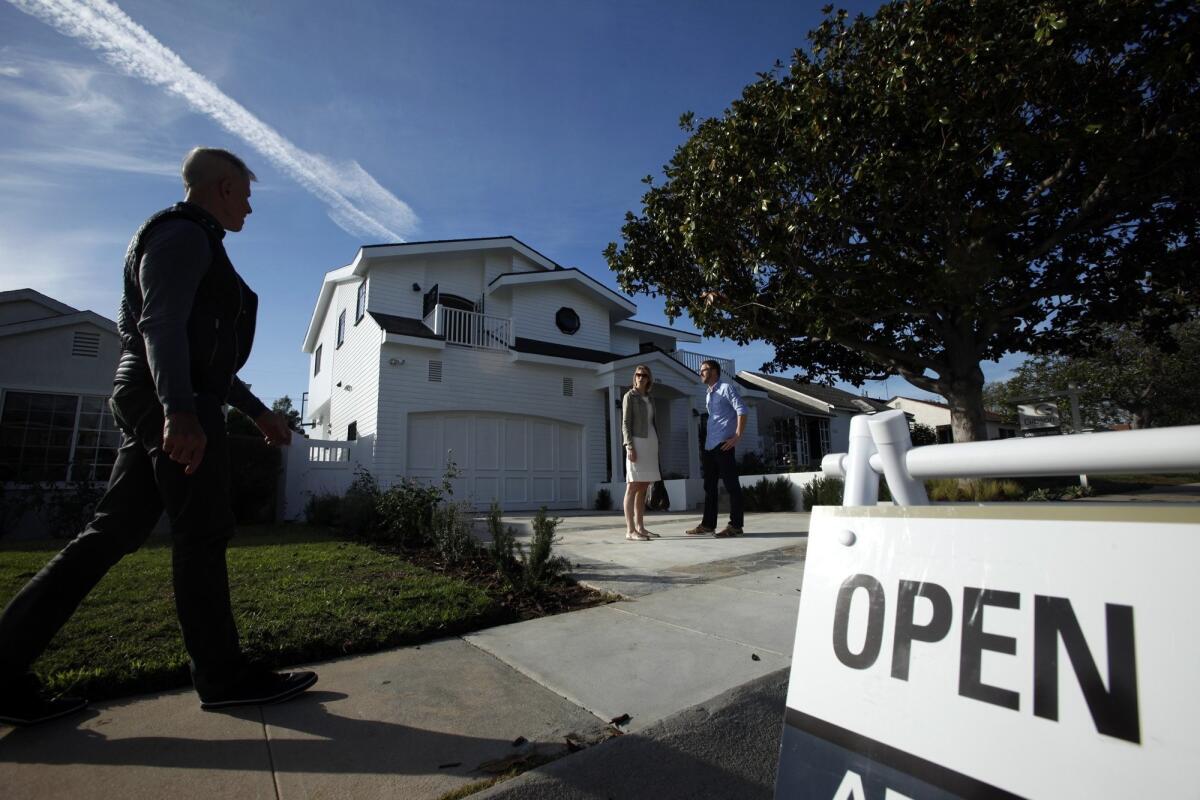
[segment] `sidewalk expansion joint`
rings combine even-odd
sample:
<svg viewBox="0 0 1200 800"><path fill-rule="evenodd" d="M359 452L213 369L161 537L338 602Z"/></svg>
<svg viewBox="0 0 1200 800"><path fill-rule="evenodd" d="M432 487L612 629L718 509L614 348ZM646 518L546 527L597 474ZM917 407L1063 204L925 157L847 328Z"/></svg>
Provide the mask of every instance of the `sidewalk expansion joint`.
<svg viewBox="0 0 1200 800"><path fill-rule="evenodd" d="M261 704L258 709L263 730L264 738L268 759L268 765L271 772L272 782L276 800L281 800L282 796L278 773L275 767L271 745L271 739L269 729L265 719L265 713Z"/></svg>

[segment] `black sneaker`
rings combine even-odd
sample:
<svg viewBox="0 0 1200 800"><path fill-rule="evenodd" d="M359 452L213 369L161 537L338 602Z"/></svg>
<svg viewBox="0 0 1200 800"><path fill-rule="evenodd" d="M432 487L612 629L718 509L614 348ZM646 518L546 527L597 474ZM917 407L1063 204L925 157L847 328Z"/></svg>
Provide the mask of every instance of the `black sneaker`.
<svg viewBox="0 0 1200 800"><path fill-rule="evenodd" d="M33 675L25 675L15 679L0 681L0 723L18 726L29 726L66 716L83 709L89 704L85 698L65 696L48 697L44 692L40 682Z"/></svg>
<svg viewBox="0 0 1200 800"><path fill-rule="evenodd" d="M208 697L201 696L201 709L209 710L250 705L261 705L282 702L297 696L315 684L318 678L317 673L310 671L300 671L281 673L264 671L253 673L240 683L227 691L214 694Z"/></svg>

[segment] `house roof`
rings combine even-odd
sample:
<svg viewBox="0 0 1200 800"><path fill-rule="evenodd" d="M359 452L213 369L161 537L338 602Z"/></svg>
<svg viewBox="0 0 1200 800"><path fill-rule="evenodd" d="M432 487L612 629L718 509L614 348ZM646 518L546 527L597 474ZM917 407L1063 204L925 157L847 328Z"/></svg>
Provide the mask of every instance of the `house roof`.
<svg viewBox="0 0 1200 800"><path fill-rule="evenodd" d="M523 272L505 273L496 277L488 286L487 293L491 293L510 286L569 281L597 297L620 313L630 315L636 312L636 305L616 292L600 283L577 268L561 268L551 272Z"/></svg>
<svg viewBox="0 0 1200 800"><path fill-rule="evenodd" d="M24 288L15 290L0 291L0 305L11 302L26 301L33 302L41 305L51 312L48 316L57 316L76 313L78 310L50 297L30 288Z"/></svg>
<svg viewBox="0 0 1200 800"><path fill-rule="evenodd" d="M620 357L616 355L603 351L564 345L519 337L515 337L512 349L518 352L563 358L594 363L608 363Z"/></svg>
<svg viewBox="0 0 1200 800"><path fill-rule="evenodd" d="M90 310L81 311L38 319L12 323L0 326L0 336L7 336L69 326L76 326L82 324L90 324L115 336L119 335L116 323Z"/></svg>
<svg viewBox="0 0 1200 800"><path fill-rule="evenodd" d="M369 315L376 321L385 332L405 336L442 340L446 337L434 333L420 320L370 311Z"/></svg>
<svg viewBox="0 0 1200 800"><path fill-rule="evenodd" d="M833 387L802 382L787 378L748 371L740 371L737 375L739 382L752 388L777 392L787 399L807 405L807 410L814 409L818 411L840 410L856 413L871 413L891 409L884 400L856 395Z"/></svg>
<svg viewBox="0 0 1200 800"><path fill-rule="evenodd" d="M612 323L617 327L646 332L654 334L672 337L677 341L697 343L701 342L703 337L699 334L680 330L670 327L653 324L631 319L626 319Z"/></svg>
<svg viewBox="0 0 1200 800"><path fill-rule="evenodd" d="M894 396L887 401L889 405L897 400L902 400L908 402L918 403L945 410L951 412L950 405L935 401L924 399L913 398L905 396ZM1005 418L1001 415L985 409L984 414L986 420L1001 423L1005 423Z"/></svg>

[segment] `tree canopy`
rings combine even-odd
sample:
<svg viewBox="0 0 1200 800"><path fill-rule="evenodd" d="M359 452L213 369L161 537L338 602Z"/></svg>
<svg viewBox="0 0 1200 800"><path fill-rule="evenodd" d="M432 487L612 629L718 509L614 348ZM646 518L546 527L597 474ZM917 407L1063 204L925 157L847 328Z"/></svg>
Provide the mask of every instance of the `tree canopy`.
<svg viewBox="0 0 1200 800"><path fill-rule="evenodd" d="M1200 28L1193 3L1126 0L1013 0L994 2L908 0L884 4L873 16L855 18L831 10L790 62L758 77L721 116L697 123L688 113L680 121L689 137L665 167L662 185L649 176L640 214L627 213L620 244L610 244L604 253L624 291L664 296L669 317L687 313L704 333L745 343L759 338L775 346L772 371L796 367L803 379L862 381L894 373L948 399L957 440L985 439L981 362L1012 352L1050 353L1072 348L1099 324L1119 322L1136 311L1154 333L1163 331L1195 297L1200 163L1196 138Z"/></svg>

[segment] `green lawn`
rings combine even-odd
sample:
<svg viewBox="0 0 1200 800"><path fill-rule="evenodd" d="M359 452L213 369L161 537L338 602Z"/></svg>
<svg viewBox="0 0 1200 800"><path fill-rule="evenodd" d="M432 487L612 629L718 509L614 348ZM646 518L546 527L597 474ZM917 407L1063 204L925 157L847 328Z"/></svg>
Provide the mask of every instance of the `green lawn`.
<svg viewBox="0 0 1200 800"><path fill-rule="evenodd" d="M483 590L461 580L443 577L357 543L343 541L320 529L296 525L283 527L249 527L239 530L228 553L232 599L245 651L254 659L278 666L413 643L482 627L495 621L500 611ZM70 687L96 698L189 685L186 656L178 629L171 588L169 543L157 538L121 562L99 583L34 668L55 691ZM0 605L6 604L13 594L57 552L64 542L0 542Z"/></svg>

